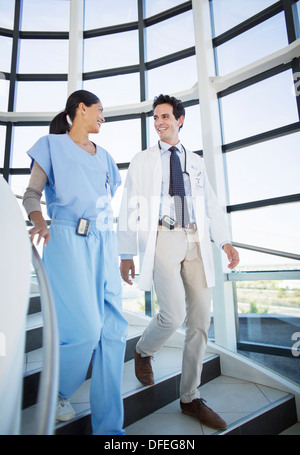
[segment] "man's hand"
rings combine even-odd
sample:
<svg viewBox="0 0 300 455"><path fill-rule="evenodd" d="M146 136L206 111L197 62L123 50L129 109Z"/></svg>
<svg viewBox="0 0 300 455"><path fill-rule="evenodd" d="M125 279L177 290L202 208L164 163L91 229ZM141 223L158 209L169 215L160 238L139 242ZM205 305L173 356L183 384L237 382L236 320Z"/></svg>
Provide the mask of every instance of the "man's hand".
<svg viewBox="0 0 300 455"><path fill-rule="evenodd" d="M238 265L239 261L239 255L236 249L229 243L228 243L223 246L223 249L226 254L229 261L228 268L232 269L234 268Z"/></svg>
<svg viewBox="0 0 300 455"><path fill-rule="evenodd" d="M130 280L129 275L130 273L133 280L135 277L135 268L134 261L131 259L123 259L122 261L121 259L120 269L121 275L124 281L129 284L131 285L134 283Z"/></svg>

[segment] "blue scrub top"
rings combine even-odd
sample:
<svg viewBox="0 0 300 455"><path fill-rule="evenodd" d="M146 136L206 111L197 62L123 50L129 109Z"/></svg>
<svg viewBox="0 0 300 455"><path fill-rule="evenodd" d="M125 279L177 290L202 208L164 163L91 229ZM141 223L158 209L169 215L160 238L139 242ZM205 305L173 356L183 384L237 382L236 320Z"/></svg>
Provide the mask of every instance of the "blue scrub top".
<svg viewBox="0 0 300 455"><path fill-rule="evenodd" d="M97 145L96 154L91 155L80 147L66 134L58 135L50 134L39 139L27 153L34 160L41 166L48 178L45 191L48 215L51 219L76 221L80 218L85 218L94 222L104 210L110 211L110 196L114 195L117 188L121 183L119 171L113 159L105 149Z"/></svg>

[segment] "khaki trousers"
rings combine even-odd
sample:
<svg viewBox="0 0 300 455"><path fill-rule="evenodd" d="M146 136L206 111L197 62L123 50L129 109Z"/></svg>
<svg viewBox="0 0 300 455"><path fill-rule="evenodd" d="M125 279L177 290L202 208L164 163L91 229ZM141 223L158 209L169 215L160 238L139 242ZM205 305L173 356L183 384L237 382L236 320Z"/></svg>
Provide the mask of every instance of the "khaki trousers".
<svg viewBox="0 0 300 455"><path fill-rule="evenodd" d="M211 289L207 287L199 244L197 231L180 228L171 231L159 225L156 245L154 269L154 285L159 307L159 311L153 318L144 332L136 347L137 352L144 356L153 356L165 343L172 334L186 321L185 339L183 353L181 382L180 389L180 397L182 402L189 402L199 397L198 387L200 383L203 359L207 344L208 332L210 324Z"/></svg>

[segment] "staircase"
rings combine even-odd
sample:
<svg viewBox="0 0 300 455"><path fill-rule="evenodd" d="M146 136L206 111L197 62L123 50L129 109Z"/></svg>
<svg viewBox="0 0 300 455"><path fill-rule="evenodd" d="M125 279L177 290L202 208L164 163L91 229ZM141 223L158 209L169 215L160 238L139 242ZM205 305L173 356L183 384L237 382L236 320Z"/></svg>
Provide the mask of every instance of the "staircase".
<svg viewBox="0 0 300 455"><path fill-rule="evenodd" d="M213 344L209 344L204 363L200 391L208 406L220 414L228 424L228 429L218 432L201 425L194 419L181 413L179 405L179 389L183 333L177 332L170 341L156 356L152 364L156 381L155 386L143 387L134 376L133 354L135 346L148 320L132 313L126 313L129 325L123 380L124 424L127 436L144 435L250 435L273 435L281 433L297 424L296 431L300 434L297 418L296 401L293 387L280 387L280 383L273 379L273 374L259 383L253 381L253 374L244 368L248 360L241 360L241 367L233 366L238 374L232 374L232 364L230 360L227 367L222 365L222 359L228 357L229 353L217 351ZM31 296L28 314L23 390L22 434L35 434L35 413L38 387L42 361L42 334L43 326L39 296L37 292ZM55 430L56 435L74 435L91 434L91 425L89 399L90 372L88 372L86 381L74 395L71 400L77 414L73 421L65 423L57 423Z"/></svg>

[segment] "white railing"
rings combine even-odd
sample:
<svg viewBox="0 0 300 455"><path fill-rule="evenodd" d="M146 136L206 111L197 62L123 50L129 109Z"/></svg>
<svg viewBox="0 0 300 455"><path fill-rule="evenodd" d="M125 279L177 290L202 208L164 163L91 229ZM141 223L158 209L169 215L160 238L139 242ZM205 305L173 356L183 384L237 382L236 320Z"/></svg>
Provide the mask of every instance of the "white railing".
<svg viewBox="0 0 300 455"><path fill-rule="evenodd" d="M0 175L0 299L0 435L17 435L22 432L21 417L26 326L29 302L32 266L33 265L39 282L43 321L43 364L40 379L35 428L34 433L40 435L53 434L54 429L58 384L59 357L58 332L55 309L50 286L42 263L36 248L31 246L25 221L16 198L7 182Z"/></svg>
<svg viewBox="0 0 300 455"><path fill-rule="evenodd" d="M24 220L16 198L6 181L0 175L0 309L0 435L14 435L20 433L22 393L26 321L28 309L31 274L31 251L29 238Z"/></svg>
<svg viewBox="0 0 300 455"><path fill-rule="evenodd" d="M55 307L51 289L49 282L39 255L34 245L32 248L32 263L36 272L39 284L41 304L43 319L43 365L40 378L39 388L36 435L48 435L53 434L54 430L58 386L59 352L58 331Z"/></svg>

